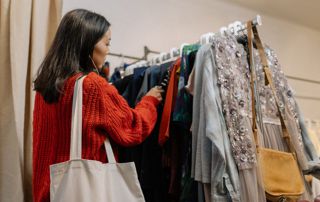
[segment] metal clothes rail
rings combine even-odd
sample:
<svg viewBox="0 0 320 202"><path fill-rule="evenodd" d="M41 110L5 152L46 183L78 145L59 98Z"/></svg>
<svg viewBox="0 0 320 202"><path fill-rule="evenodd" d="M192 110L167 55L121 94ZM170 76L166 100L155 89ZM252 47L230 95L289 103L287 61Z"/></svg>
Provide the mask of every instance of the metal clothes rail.
<svg viewBox="0 0 320 202"><path fill-rule="evenodd" d="M179 56L182 48L178 49L179 48L172 48L170 52L171 53L161 53L157 51L150 50L147 46L144 46L144 55L141 57L139 57L127 55L115 53L109 53L110 57L111 56L136 60L137 61L134 61L129 69L136 65L139 65L154 64L163 61L171 59L175 57ZM228 29L232 31L230 32L236 33L244 31L246 28L246 24L242 23L238 21L233 22L235 23L231 23L228 27L222 27L219 32L223 32ZM303 78L294 76L286 75L287 78L293 80L310 83L315 84L320 84L320 81ZM210 42L214 34L212 33L206 33L208 34L204 34L200 37L200 41L196 42L201 44ZM295 97L299 99L304 99L320 101L320 97L308 96L296 95ZM252 21L253 26L263 25L262 24L261 18L258 14ZM155 57L148 61L147 61L149 53L157 54L159 55ZM186 44L182 44L181 47L182 47ZM144 61L140 64L140 61Z"/></svg>
<svg viewBox="0 0 320 202"><path fill-rule="evenodd" d="M127 55L116 53L109 53L108 55L117 57L131 59L136 60L136 62L142 60L146 60L149 54L151 53L156 54L160 54L160 52L155 51L151 50L146 46L144 46L144 55L141 57L139 57Z"/></svg>

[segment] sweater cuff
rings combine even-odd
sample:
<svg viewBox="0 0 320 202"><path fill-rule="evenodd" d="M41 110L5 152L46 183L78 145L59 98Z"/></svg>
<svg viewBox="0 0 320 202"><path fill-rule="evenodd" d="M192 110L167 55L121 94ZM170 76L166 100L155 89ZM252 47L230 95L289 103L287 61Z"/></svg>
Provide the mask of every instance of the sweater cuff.
<svg viewBox="0 0 320 202"><path fill-rule="evenodd" d="M154 104L154 106L158 106L160 102L158 99L152 96L144 96L141 101L144 100L150 102Z"/></svg>

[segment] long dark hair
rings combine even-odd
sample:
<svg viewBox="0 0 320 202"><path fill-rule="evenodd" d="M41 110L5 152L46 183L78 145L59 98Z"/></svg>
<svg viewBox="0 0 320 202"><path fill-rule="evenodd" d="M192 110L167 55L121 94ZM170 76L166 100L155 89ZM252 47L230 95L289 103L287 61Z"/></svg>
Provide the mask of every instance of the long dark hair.
<svg viewBox="0 0 320 202"><path fill-rule="evenodd" d="M67 78L76 73L81 71L84 72L90 72L93 68L89 55L92 56L95 44L100 40L110 27L110 23L101 15L82 9L77 9L69 12L63 17L58 28L52 44L48 52L37 73L36 79L34 81L34 90L41 93L45 101L49 103L57 102L61 93L63 92L63 85Z"/></svg>

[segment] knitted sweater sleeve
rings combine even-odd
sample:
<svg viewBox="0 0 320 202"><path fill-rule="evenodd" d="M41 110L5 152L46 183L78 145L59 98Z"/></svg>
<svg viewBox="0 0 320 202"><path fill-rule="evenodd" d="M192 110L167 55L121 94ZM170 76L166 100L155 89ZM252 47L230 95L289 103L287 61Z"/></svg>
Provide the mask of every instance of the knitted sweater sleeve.
<svg viewBox="0 0 320 202"><path fill-rule="evenodd" d="M130 108L127 102L112 85L108 84L104 79L99 78L99 76L93 76L96 78L86 78L84 82L84 93L88 95L84 95L84 103L88 105L85 108L84 114L90 114L84 117L93 127L99 130L104 130L111 139L118 144L124 146L133 146L142 143L145 139L152 131L155 125L157 118L157 106L159 102L157 99L151 96L146 96L138 103L134 109ZM93 120L92 117L96 117Z"/></svg>

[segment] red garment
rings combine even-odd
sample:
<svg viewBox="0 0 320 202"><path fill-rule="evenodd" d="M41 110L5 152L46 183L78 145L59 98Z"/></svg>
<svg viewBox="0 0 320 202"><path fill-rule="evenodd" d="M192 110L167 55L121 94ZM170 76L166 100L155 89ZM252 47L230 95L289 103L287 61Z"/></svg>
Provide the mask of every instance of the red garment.
<svg viewBox="0 0 320 202"><path fill-rule="evenodd" d="M146 95L134 109L130 108L125 100L121 97L113 86L107 83L105 79L92 72L84 79L83 88L83 119L82 158L96 160L107 163L107 159L103 143L106 136L110 137L111 141L122 146L130 146L139 144L150 134L157 120L157 113L156 106L160 103L156 98ZM75 75L67 80L65 84L64 91L60 98L58 103L50 104L46 103L41 94L37 92L36 95L33 116L33 193L35 202L39 202L50 201L49 192L50 187L49 166L53 164L69 160L72 105L73 90L76 78L80 75Z"/></svg>
<svg viewBox="0 0 320 202"><path fill-rule="evenodd" d="M106 77L106 79L109 79L110 70L109 66L105 66L107 67L102 68L102 70Z"/></svg>
<svg viewBox="0 0 320 202"><path fill-rule="evenodd" d="M180 68L181 62L181 58L179 58L174 64L174 66L171 71L169 83L167 89L165 103L163 109L161 121L160 125L158 141L160 145L162 145L166 142L169 137L169 128L171 116L175 102L177 94L178 82L178 78L176 74L177 70Z"/></svg>

